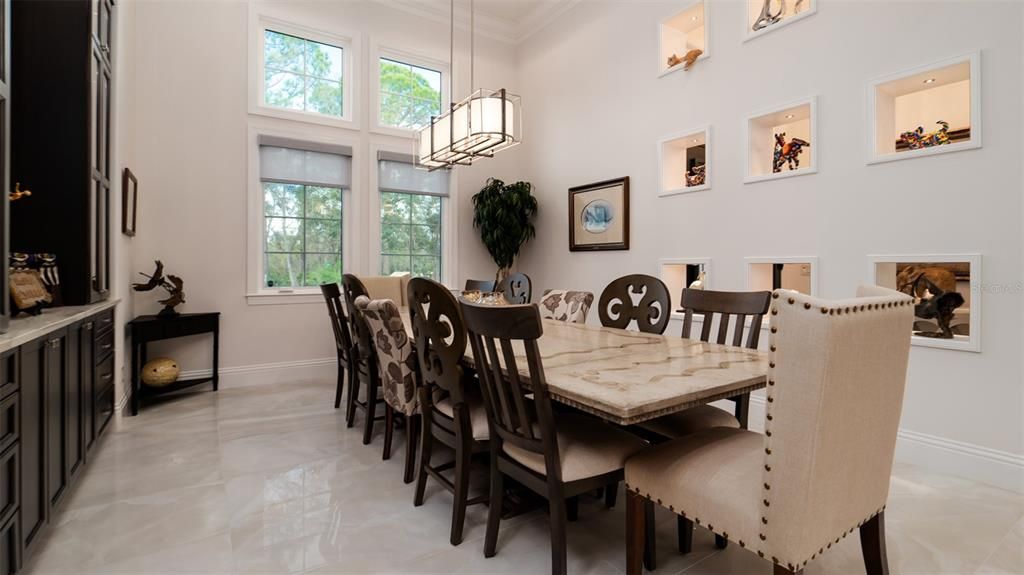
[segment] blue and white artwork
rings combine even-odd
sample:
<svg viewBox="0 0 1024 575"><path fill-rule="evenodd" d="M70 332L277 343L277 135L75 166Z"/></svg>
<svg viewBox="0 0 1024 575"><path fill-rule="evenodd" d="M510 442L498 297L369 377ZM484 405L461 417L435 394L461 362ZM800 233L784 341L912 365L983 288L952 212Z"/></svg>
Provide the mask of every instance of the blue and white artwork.
<svg viewBox="0 0 1024 575"><path fill-rule="evenodd" d="M590 233L599 234L607 231L611 225L615 215L613 205L605 199L597 199L587 204L582 211L581 218L583 229Z"/></svg>

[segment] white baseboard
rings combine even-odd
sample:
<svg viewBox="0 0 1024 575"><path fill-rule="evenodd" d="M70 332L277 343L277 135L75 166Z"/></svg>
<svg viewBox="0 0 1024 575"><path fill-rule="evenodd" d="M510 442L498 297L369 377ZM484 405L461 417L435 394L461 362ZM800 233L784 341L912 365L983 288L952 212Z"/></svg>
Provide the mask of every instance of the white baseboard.
<svg viewBox="0 0 1024 575"><path fill-rule="evenodd" d="M898 433L896 451L896 460L917 465L936 472L965 478L1019 493L1024 493L1024 456L901 428ZM756 431L763 431L763 426L766 402L763 394L752 395L749 416L750 428ZM731 409L731 403L719 405L726 409Z"/></svg>
<svg viewBox="0 0 1024 575"><path fill-rule="evenodd" d="M286 383L297 381L308 381L312 379L328 379L333 382L336 377L337 361L335 357L318 359L283 362L231 367L223 367L219 369L220 382L218 386L222 389L230 389L253 386ZM212 376L212 369L182 371L180 377L184 379L207 377Z"/></svg>

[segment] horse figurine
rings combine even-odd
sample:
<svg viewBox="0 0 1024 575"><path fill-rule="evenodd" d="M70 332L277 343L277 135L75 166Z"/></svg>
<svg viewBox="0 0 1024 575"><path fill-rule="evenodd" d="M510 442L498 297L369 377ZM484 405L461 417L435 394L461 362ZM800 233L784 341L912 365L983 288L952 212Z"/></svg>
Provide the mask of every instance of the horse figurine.
<svg viewBox="0 0 1024 575"><path fill-rule="evenodd" d="M799 156L804 146L810 147L810 143L799 138L793 138L787 143L785 137L785 131L780 134L775 134L775 144L773 158L773 173L781 172L782 167L785 163L791 171L799 168Z"/></svg>
<svg viewBox="0 0 1024 575"><path fill-rule="evenodd" d="M917 130L900 133L900 141L905 142L910 150L922 149L951 143L948 133L949 129L949 124L944 121L940 120L936 122L940 127L940 129L926 134L922 126L918 126Z"/></svg>

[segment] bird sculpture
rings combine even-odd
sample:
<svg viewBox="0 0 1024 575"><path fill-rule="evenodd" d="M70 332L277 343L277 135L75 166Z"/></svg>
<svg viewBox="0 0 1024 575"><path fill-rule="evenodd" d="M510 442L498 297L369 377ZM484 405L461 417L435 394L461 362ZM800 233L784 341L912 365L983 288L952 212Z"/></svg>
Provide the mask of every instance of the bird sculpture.
<svg viewBox="0 0 1024 575"><path fill-rule="evenodd" d="M138 292L145 292L160 287L167 291L168 297L158 301L165 307L159 312L158 317L175 317L179 313L173 308L186 302L183 289L184 282L180 277L169 274L164 277L164 264L159 260L155 260L156 268L152 275L139 273L149 281L142 283L133 283L133 289Z"/></svg>

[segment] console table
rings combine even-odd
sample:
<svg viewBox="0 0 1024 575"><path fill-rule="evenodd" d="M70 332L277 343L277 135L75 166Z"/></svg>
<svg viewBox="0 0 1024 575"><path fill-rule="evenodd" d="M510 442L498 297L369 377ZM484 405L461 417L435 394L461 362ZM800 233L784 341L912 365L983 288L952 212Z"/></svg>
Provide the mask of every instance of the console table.
<svg viewBox="0 0 1024 575"><path fill-rule="evenodd" d="M132 416L137 415L141 402L147 398L211 382L214 392L218 389L219 378L218 367L219 345L219 311L209 313L187 313L172 317L159 317L155 315L139 316L129 323L132 350L131 405ZM157 387L146 386L141 383L141 369L148 360L147 348L150 342L207 333L212 334L213 357L212 364L212 375L177 381L167 386Z"/></svg>

